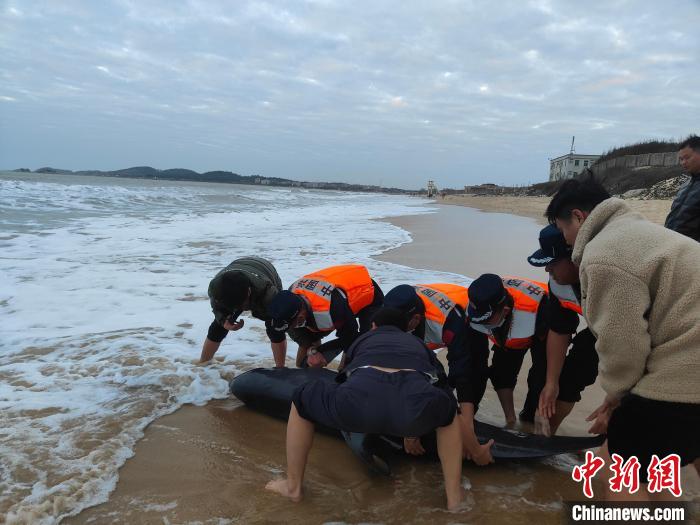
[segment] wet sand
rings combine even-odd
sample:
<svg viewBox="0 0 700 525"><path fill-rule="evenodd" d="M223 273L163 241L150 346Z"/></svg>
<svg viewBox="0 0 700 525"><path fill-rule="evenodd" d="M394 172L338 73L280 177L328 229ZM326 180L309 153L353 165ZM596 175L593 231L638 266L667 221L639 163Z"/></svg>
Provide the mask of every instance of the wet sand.
<svg viewBox="0 0 700 525"><path fill-rule="evenodd" d="M263 490L265 483L285 471L285 424L250 411L234 398L209 402L204 408L188 405L150 425L135 449L135 456L120 469L118 483L108 502L86 510L64 522L71 524L104 523L339 523L495 523L504 524L530 522L558 524L565 520L562 501L583 500L580 486L571 480L571 469L583 456L570 454L537 462L502 462L482 469L466 461L463 473L469 491L464 509L457 513L446 512L439 464L409 459L400 460L393 464L394 478L370 476L339 439L317 434L307 468L306 499L298 505ZM390 221L411 231L414 241L379 257L404 265L456 272L472 276L488 270L546 279L543 271L530 267L523 257L534 250L539 226L533 219L503 215L488 215L466 207L441 206L437 214L394 219ZM602 390L594 384L563 425L560 434L584 435L588 425L583 420L602 400ZM502 412L490 384L478 417L487 422L502 424ZM515 398L517 411L522 407L529 356L523 366ZM240 369L272 364L268 363L237 364ZM497 247L492 241L499 230L504 239ZM684 485L686 491L698 495L698 489Z"/></svg>

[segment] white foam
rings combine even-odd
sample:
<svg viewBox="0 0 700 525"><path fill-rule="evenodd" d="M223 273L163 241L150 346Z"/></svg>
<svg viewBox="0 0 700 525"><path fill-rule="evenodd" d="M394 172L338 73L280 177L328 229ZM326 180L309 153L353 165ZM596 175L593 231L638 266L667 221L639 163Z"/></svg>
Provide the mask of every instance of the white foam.
<svg viewBox="0 0 700 525"><path fill-rule="evenodd" d="M81 178L77 184L6 174L0 180L0 316L0 418L4 432L0 432L0 512L6 508L9 522L51 523L105 500L117 482L117 470L130 455L146 424L186 403L202 404L228 395L228 381L240 368L270 363L270 350L261 321L246 317L246 328L228 336L217 355L223 359L205 367L194 365L212 317L206 296L207 283L216 272L236 257L255 254L272 260L286 285L305 273L332 264L354 262L365 264L385 290L401 283L441 280L469 283L465 277L418 270L373 260L371 256L411 240L405 231L375 218L432 212L425 201L399 196L186 183L164 183Z"/></svg>

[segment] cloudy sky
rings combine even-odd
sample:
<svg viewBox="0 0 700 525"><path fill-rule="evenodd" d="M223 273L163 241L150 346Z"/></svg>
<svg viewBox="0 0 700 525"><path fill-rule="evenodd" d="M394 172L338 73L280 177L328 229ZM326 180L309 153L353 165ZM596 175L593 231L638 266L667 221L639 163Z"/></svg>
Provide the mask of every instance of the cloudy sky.
<svg viewBox="0 0 700 525"><path fill-rule="evenodd" d="M578 153L598 154L612 147L649 138L677 138L700 132L700 0L565 1L561 0L370 1L300 0L292 2L172 0L31 1L0 0L0 168L51 166L70 169L115 169L138 165L230 171L307 180L335 180L419 188L430 178L443 188L485 182L524 184L548 178L548 158L567 153L574 134Z"/></svg>

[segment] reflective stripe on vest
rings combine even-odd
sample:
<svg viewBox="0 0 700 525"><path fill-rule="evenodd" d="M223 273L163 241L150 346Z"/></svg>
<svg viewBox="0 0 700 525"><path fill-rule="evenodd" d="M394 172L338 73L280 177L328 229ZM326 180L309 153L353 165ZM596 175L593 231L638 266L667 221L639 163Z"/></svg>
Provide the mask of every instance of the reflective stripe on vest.
<svg viewBox="0 0 700 525"><path fill-rule="evenodd" d="M327 268L304 276L296 281L290 286L289 290L304 297L310 305L314 318L316 326L319 331L330 331L334 329L333 321L330 314L331 293L337 288L348 301L351 310L354 315L374 301L374 287L366 267L359 265L341 265Z"/></svg>
<svg viewBox="0 0 700 525"><path fill-rule="evenodd" d="M436 283L434 284L418 285L414 287L425 307L425 329L424 342L429 349L434 350L445 346L442 335L444 325L448 316L455 306L460 306L464 312L468 303L468 288L457 285L444 283Z"/></svg>
<svg viewBox="0 0 700 525"><path fill-rule="evenodd" d="M556 282L554 279L550 278L549 283L549 288L550 294L558 299L562 307L573 311L582 316L582 307L578 298L575 293L573 286L569 285L562 285Z"/></svg>
<svg viewBox="0 0 700 525"><path fill-rule="evenodd" d="M542 298L547 294L548 289L545 283L514 277L502 277L504 286L513 299L514 303L509 331L505 346L511 349L526 349L530 347L536 330L537 311ZM482 325L474 323L471 326L478 331L487 334L492 342L497 343L489 329Z"/></svg>

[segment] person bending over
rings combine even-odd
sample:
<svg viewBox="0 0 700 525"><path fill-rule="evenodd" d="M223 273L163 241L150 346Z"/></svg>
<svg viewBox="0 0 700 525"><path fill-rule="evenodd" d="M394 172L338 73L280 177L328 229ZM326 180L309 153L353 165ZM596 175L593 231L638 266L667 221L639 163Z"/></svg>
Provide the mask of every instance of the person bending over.
<svg viewBox="0 0 700 525"><path fill-rule="evenodd" d="M315 423L343 431L413 437L436 430L438 451L444 478L448 509L456 509L466 496L461 484L462 452L460 428L456 419L457 403L448 388L444 371L434 354L417 338L406 332L406 317L387 311L377 312L373 320L374 329L360 336L346 352L345 365L334 384L312 381L298 388L294 393L287 429L287 477L269 482L265 488L298 502L303 498L302 486L307 459L313 440Z"/></svg>
<svg viewBox="0 0 700 525"><path fill-rule="evenodd" d="M326 268L306 275L294 282L289 289L278 293L268 307L268 313L272 320L272 327L283 339L286 332L299 346L296 359L296 367L322 367L350 346L359 335L369 330L371 316L381 304L383 300L383 294L379 286L370 276L366 268L360 265L343 265ZM337 339L321 344L322 339L336 330Z"/></svg>
<svg viewBox="0 0 700 525"><path fill-rule="evenodd" d="M543 267L550 276L548 285L549 293L548 303L549 329L546 344L546 381L540 396L538 409L546 424L536 430L547 435L555 434L562 422L581 398L581 394L585 388L595 382L598 372L598 356L595 350L595 338L588 327L576 334L582 312L581 295L578 268L571 260L571 250L560 231L553 225L549 225L540 231L539 237L540 249L527 258L530 264L537 267Z"/></svg>
<svg viewBox="0 0 700 525"><path fill-rule="evenodd" d="M272 329L267 309L272 300L283 288L277 272L272 263L260 257L242 257L234 261L218 273L211 281L208 288L208 294L215 319L211 324L201 352L200 363L204 363L212 359L229 331L236 331L244 327L244 321L238 317L245 311L250 311L252 316L266 322L266 330L271 343L272 352L276 368L285 366L286 348L286 340L284 335Z"/></svg>

